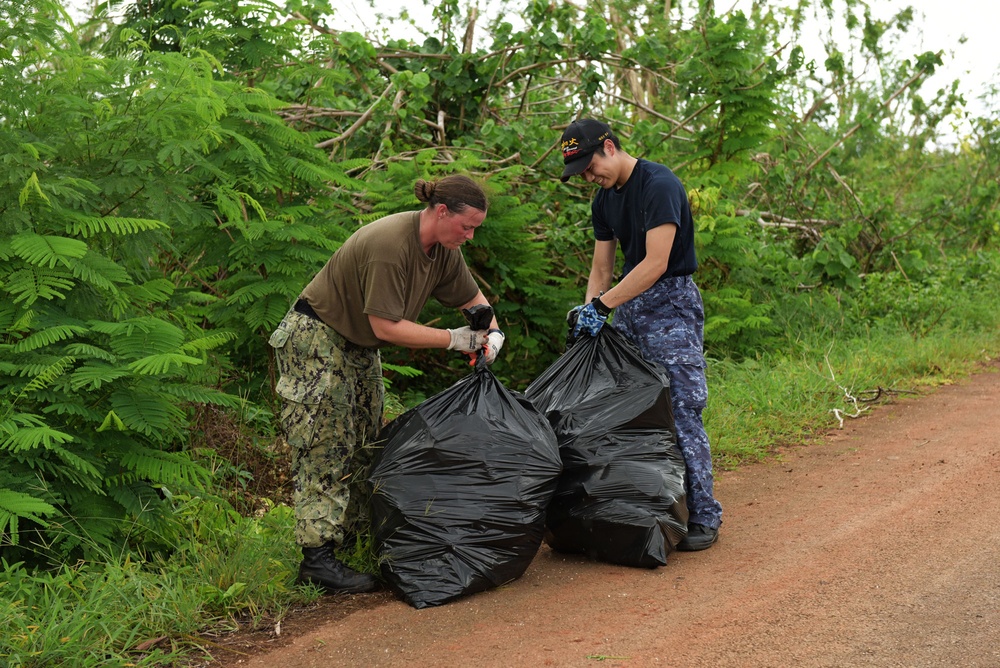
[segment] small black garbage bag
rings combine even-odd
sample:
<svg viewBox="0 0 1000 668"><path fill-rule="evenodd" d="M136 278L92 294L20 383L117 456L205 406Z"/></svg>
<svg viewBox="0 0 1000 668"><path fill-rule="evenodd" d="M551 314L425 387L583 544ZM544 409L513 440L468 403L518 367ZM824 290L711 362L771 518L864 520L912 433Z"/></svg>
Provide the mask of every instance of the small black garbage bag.
<svg viewBox="0 0 1000 668"><path fill-rule="evenodd" d="M585 553L593 559L623 565L652 568L666 564L667 556L686 535L688 515L685 492L685 464L677 443L666 372L661 366L645 361L633 344L608 325L595 337L582 337L526 389L525 396L547 416L558 437L564 467L556 493L548 507L545 540L556 551Z"/></svg>
<svg viewBox="0 0 1000 668"><path fill-rule="evenodd" d="M374 491L371 504L372 524L383 575L392 589L414 608L426 608L510 582L523 574L539 550L545 529L545 510L556 488L561 462L555 435L544 416L524 397L505 388L485 364L481 355L472 374L389 423L380 434L382 449L368 477Z"/></svg>

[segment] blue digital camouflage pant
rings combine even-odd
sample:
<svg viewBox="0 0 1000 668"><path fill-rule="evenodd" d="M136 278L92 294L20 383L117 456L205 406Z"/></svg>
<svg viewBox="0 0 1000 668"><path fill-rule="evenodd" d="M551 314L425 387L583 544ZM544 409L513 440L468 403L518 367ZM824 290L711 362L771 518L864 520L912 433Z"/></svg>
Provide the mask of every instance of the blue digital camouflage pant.
<svg viewBox="0 0 1000 668"><path fill-rule="evenodd" d="M663 278L649 289L616 309L612 325L637 346L645 359L663 365L669 377L677 440L686 464L686 493L690 522L716 528L721 524L722 506L714 497L711 452L702 417L708 396L703 349L704 310L700 292L690 276Z"/></svg>
<svg viewBox="0 0 1000 668"><path fill-rule="evenodd" d="M296 517L295 534L297 543L304 547L341 546L345 533L364 530L367 522L367 501L370 496L367 475L374 450L370 445L375 441L382 417L384 394L379 350L354 345L323 323L293 310L288 312L268 341L275 350L280 376L275 392L282 398L281 423L292 452L293 496Z"/></svg>

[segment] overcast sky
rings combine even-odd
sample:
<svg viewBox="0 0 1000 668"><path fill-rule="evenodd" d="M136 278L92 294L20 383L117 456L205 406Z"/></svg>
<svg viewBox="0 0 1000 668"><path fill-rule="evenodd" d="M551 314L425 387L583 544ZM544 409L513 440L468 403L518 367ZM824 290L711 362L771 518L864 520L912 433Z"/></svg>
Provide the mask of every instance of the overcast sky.
<svg viewBox="0 0 1000 668"><path fill-rule="evenodd" d="M953 79L961 80L960 90L965 96L970 108L981 109L977 99L987 85L995 81L1000 69L1000 36L997 31L1000 24L1000 3L976 0L878 0L871 3L874 19L888 20L906 6L912 6L915 11L914 21L900 44L897 55L908 57L926 51L943 51L943 64L923 88L926 98L933 90L949 85ZM728 0L734 6L748 11L752 0ZM726 6L726 0L717 0L717 9ZM821 64L823 55L815 54Z"/></svg>

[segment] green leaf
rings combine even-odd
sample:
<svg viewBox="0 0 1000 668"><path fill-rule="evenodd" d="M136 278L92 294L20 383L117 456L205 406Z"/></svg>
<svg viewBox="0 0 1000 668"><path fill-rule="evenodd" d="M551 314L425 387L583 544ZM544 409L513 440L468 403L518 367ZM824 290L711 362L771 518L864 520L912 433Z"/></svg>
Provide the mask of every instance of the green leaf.
<svg viewBox="0 0 1000 668"><path fill-rule="evenodd" d="M22 518L31 520L44 527L48 525L43 516L56 514L56 510L51 504L25 493L0 487L0 534L7 533L13 545L17 545L19 541L18 521Z"/></svg>
<svg viewBox="0 0 1000 668"><path fill-rule="evenodd" d="M79 367L70 375L70 385L75 390L96 390L120 378L131 376L131 370L125 367L90 363Z"/></svg>
<svg viewBox="0 0 1000 668"><path fill-rule="evenodd" d="M79 259L85 256L88 249L86 243L76 239L49 235L40 235L32 233L21 233L12 239L11 246L17 255L35 266L46 266L51 269L57 265L70 266L69 258Z"/></svg>
<svg viewBox="0 0 1000 668"><path fill-rule="evenodd" d="M14 303L19 304L23 301L23 306L30 306L40 299L49 300L64 299L66 295L76 284L69 273L61 270L49 270L39 267L31 267L16 271L9 276L4 287L8 293L15 295Z"/></svg>
<svg viewBox="0 0 1000 668"><path fill-rule="evenodd" d="M161 353L147 356L134 361L128 365L129 369L136 373L149 376L156 375L163 375L169 373L175 368L179 369L187 365L199 365L204 363L201 359L178 353Z"/></svg>
<svg viewBox="0 0 1000 668"><path fill-rule="evenodd" d="M168 225L162 221L149 219L105 216L88 216L81 214L71 213L67 215L66 233L86 238L105 233L116 235L129 235L147 231L169 229Z"/></svg>
<svg viewBox="0 0 1000 668"><path fill-rule="evenodd" d="M0 444L0 449L5 449L14 452L23 452L40 448L50 448L55 445L68 443L74 440L73 436L47 426L39 426L37 427L22 427L12 434Z"/></svg>
<svg viewBox="0 0 1000 668"><path fill-rule="evenodd" d="M383 369L389 371L399 374L406 377L412 378L420 376L424 372L411 366L397 365L384 362L382 364Z"/></svg>
<svg viewBox="0 0 1000 668"><path fill-rule="evenodd" d="M50 203L48 197L42 192L36 172L32 172L19 194L19 203L22 208L30 199L32 194L36 194L48 204Z"/></svg>
<svg viewBox="0 0 1000 668"><path fill-rule="evenodd" d="M101 425L97 429L98 433L112 428L118 431L126 431L126 427L123 421L117 415L114 410L110 410L107 414Z"/></svg>
<svg viewBox="0 0 1000 668"><path fill-rule="evenodd" d="M159 442L165 442L177 437L181 428L185 424L184 413L164 396L133 388L113 391L110 405L128 429L138 432Z"/></svg>
<svg viewBox="0 0 1000 668"><path fill-rule="evenodd" d="M26 352L54 344L60 341L72 338L78 335L86 335L89 331L86 327L75 325L58 325L41 330L32 334L18 342L12 349L16 352Z"/></svg>

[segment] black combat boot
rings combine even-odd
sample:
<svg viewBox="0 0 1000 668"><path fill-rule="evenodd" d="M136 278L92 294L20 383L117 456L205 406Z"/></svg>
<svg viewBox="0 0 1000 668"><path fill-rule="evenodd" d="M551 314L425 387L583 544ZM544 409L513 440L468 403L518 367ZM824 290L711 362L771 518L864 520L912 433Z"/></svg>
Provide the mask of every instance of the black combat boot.
<svg viewBox="0 0 1000 668"><path fill-rule="evenodd" d="M679 551L698 551L710 548L718 540L719 529L696 523L689 523L686 537L675 547Z"/></svg>
<svg viewBox="0 0 1000 668"><path fill-rule="evenodd" d="M360 573L346 566L334 556L334 549L330 544L316 548L302 547L303 559L299 570L298 581L302 583L310 583L320 586L329 593L361 593L375 591L379 586L377 579L371 575Z"/></svg>

